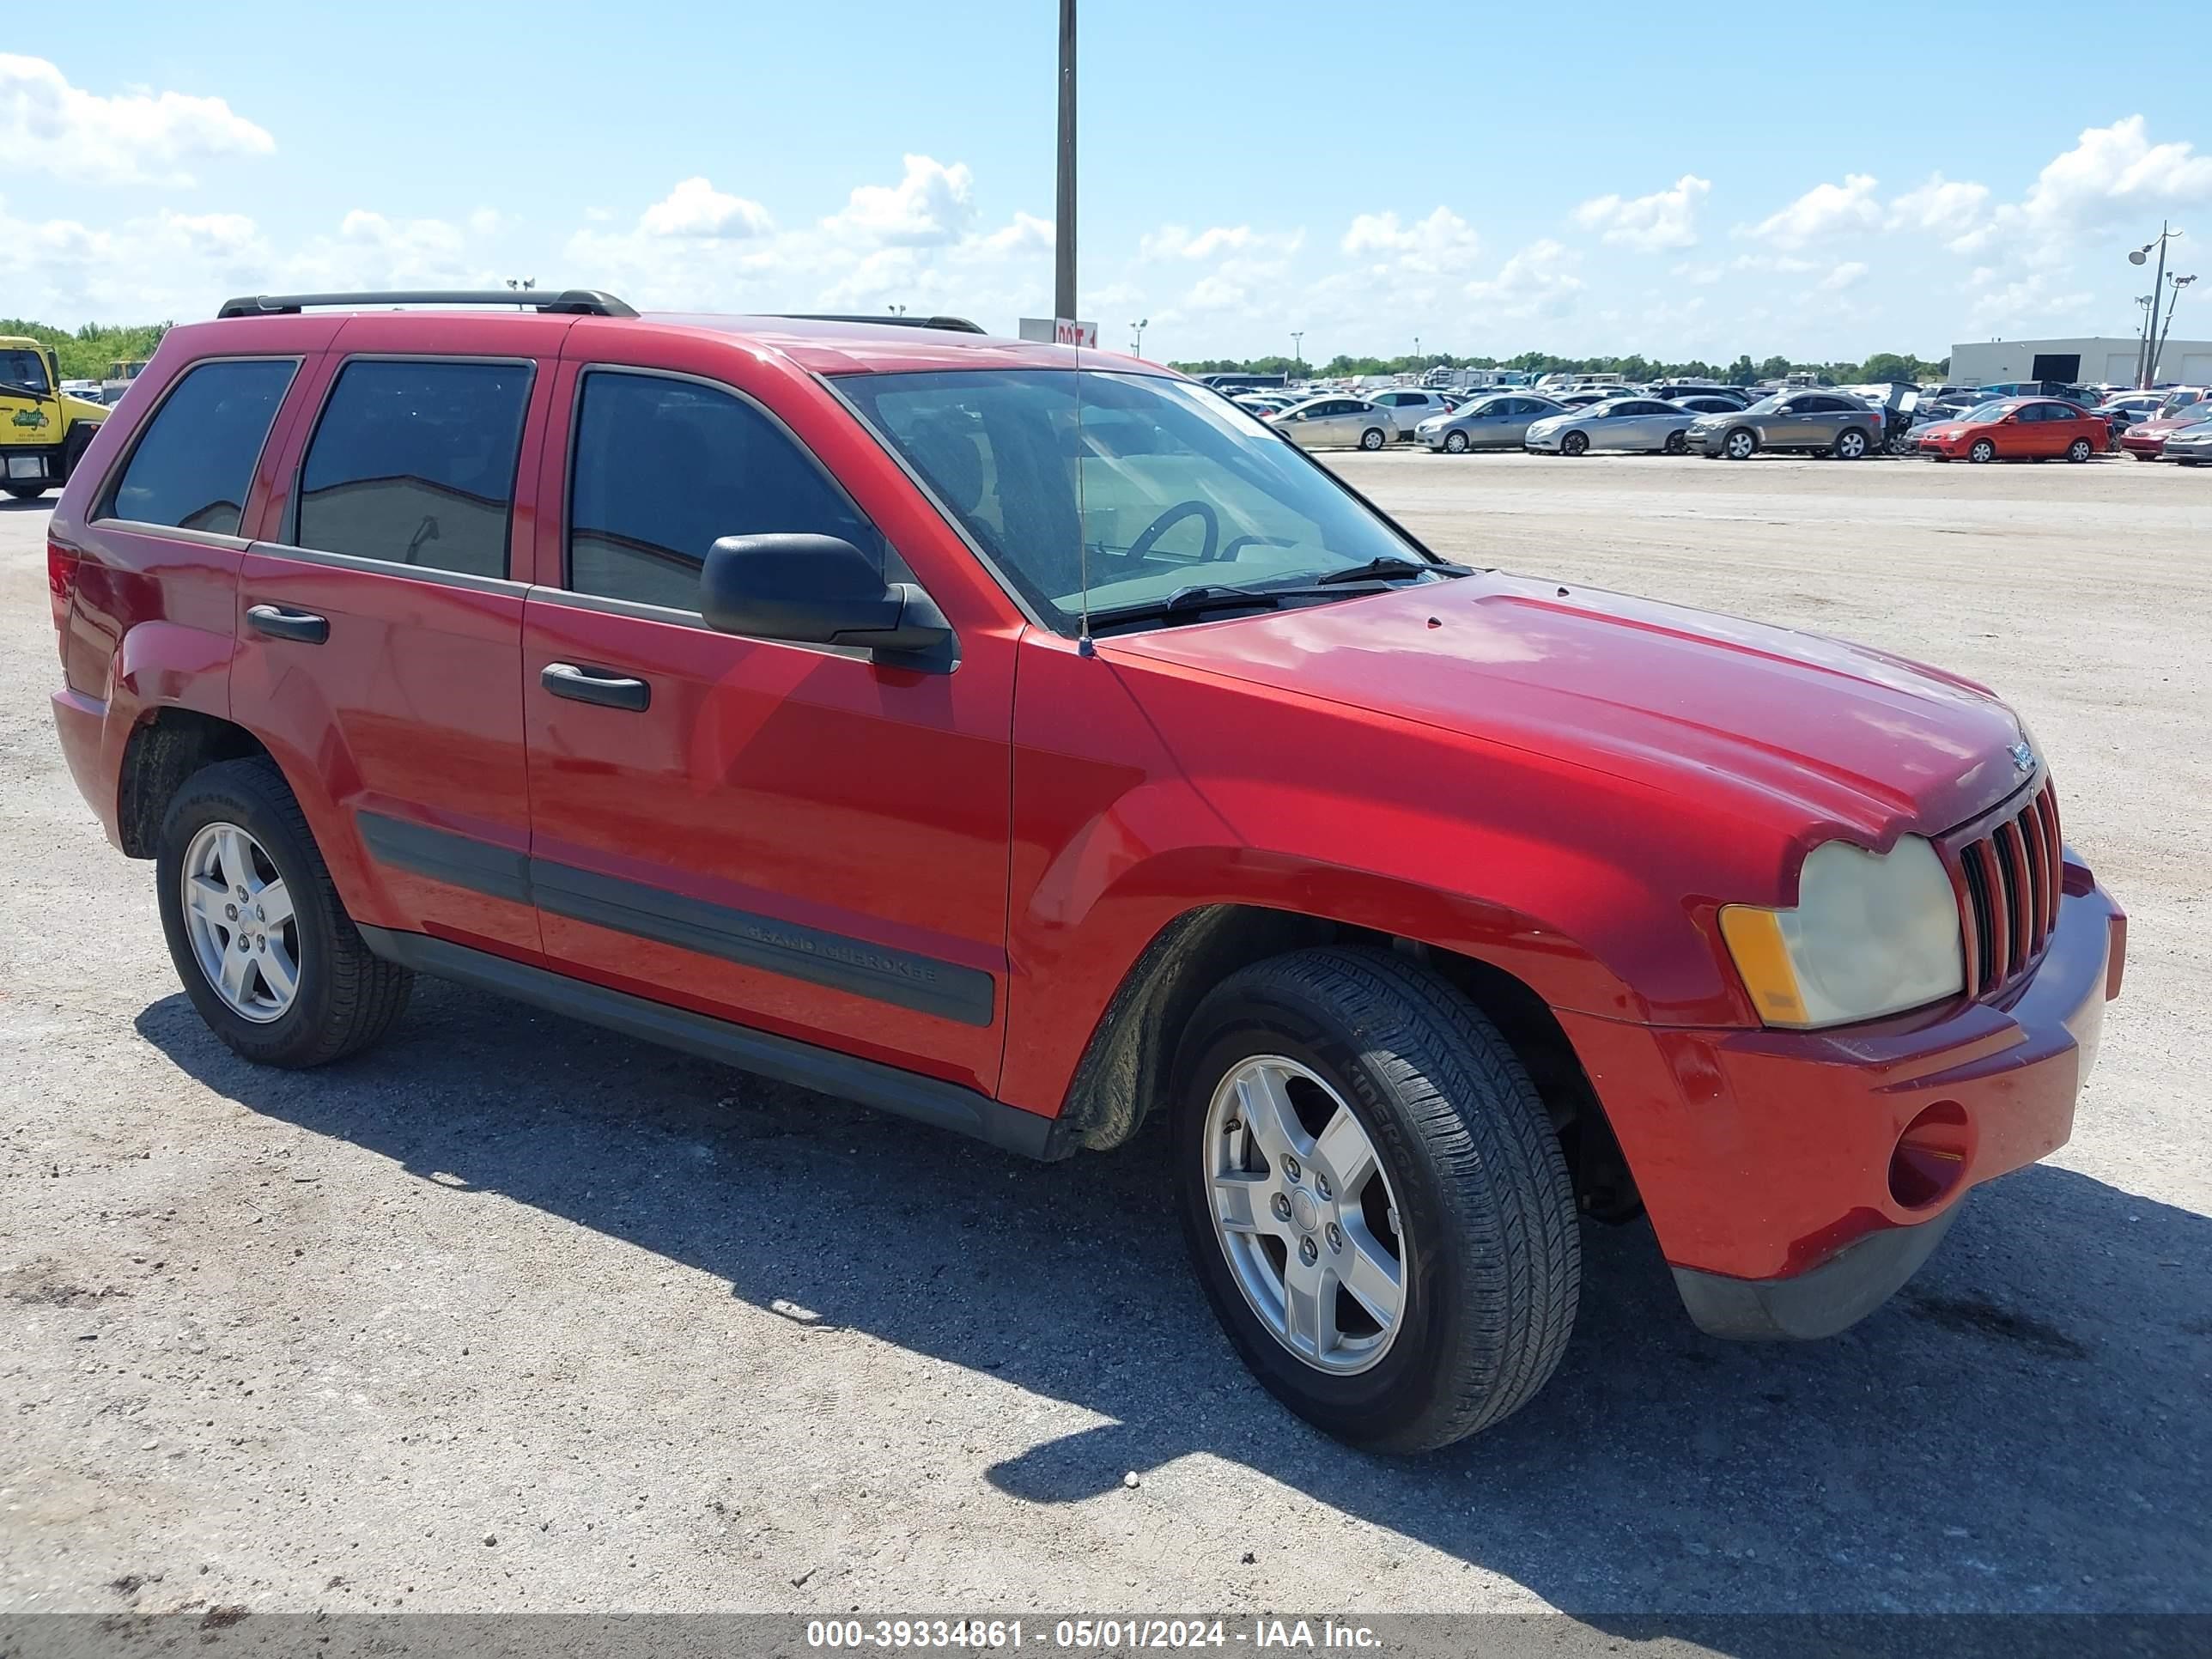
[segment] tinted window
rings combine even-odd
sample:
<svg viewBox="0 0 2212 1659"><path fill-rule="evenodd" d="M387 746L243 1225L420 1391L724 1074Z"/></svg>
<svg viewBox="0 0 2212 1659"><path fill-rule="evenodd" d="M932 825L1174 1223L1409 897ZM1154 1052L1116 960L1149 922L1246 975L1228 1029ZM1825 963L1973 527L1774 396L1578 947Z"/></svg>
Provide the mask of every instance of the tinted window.
<svg viewBox="0 0 2212 1659"><path fill-rule="evenodd" d="M532 372L528 364L356 361L343 368L310 446L301 475L296 544L301 547L486 577L507 576L508 527L518 452Z"/></svg>
<svg viewBox="0 0 2212 1659"><path fill-rule="evenodd" d="M875 529L806 453L768 416L731 393L687 380L601 371L586 376L575 438L568 543L568 586L577 592L689 611L699 609L698 573L713 543L724 537L775 532L834 536L860 547L894 581L911 579Z"/></svg>
<svg viewBox="0 0 2212 1659"><path fill-rule="evenodd" d="M161 406L140 439L102 516L150 524L235 535L256 462L297 365L291 361L209 362L190 370Z"/></svg>

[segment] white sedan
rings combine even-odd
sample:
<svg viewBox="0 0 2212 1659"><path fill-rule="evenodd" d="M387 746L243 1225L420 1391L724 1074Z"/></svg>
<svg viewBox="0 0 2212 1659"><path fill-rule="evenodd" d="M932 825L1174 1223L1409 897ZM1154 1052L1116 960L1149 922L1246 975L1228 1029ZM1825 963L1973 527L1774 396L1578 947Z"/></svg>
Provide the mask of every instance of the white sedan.
<svg viewBox="0 0 2212 1659"><path fill-rule="evenodd" d="M1684 453L1687 429L1698 416L1692 411L1656 398L1628 397L1608 399L1532 423L1523 441L1527 451L1577 457L1591 452Z"/></svg>

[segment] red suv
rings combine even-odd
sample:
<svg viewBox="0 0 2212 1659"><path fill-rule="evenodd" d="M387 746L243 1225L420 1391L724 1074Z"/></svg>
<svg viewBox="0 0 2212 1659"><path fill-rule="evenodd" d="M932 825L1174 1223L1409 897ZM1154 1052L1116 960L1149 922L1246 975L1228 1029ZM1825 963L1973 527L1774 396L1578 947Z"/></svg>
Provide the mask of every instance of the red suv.
<svg viewBox="0 0 2212 1659"><path fill-rule="evenodd" d="M1328 1431L1381 1449L1431 1448L1498 1421L1532 1396L1560 1361L1577 1308L1581 1220L1648 1216L1692 1318L1726 1336L1822 1336L1876 1308L1935 1247L1968 1188L2060 1146L2123 967L2124 917L2063 840L2050 770L2015 715L1978 684L1838 641L1441 562L1354 489L1206 387L1130 359L985 337L963 323L652 315L581 293L249 299L170 334L96 438L52 516L48 563L65 684L52 701L68 763L112 840L155 865L160 911L184 987L215 1033L251 1060L307 1067L358 1051L392 1026L416 972L450 978L1048 1158L1121 1145L1157 1113L1198 1274L1233 1344L1274 1394ZM440 310L324 309L399 299L451 301Z"/></svg>

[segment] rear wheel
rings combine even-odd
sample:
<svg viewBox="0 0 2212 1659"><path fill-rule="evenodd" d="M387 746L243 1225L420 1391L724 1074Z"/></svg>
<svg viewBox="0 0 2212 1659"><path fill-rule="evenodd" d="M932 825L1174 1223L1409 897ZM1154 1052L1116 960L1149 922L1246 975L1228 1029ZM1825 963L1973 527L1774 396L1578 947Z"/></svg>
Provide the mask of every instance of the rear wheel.
<svg viewBox="0 0 2212 1659"><path fill-rule="evenodd" d="M1970 462L1977 464L1988 464L1995 459L1996 451L1993 441L1984 438L1977 441L1970 447L1967 457Z"/></svg>
<svg viewBox="0 0 2212 1659"><path fill-rule="evenodd" d="M1570 432L1563 437L1560 447L1562 453L1569 457L1577 458L1585 455L1589 448L1589 440L1586 434L1580 432Z"/></svg>
<svg viewBox="0 0 2212 1659"><path fill-rule="evenodd" d="M1758 452L1759 443L1756 434L1747 428L1739 428L1730 431L1723 441L1723 453L1727 459L1733 460L1747 460Z"/></svg>
<svg viewBox="0 0 2212 1659"><path fill-rule="evenodd" d="M1382 430L1377 428L1369 428L1362 433L1359 441L1359 447L1364 451L1378 451L1383 447L1387 439Z"/></svg>
<svg viewBox="0 0 2212 1659"><path fill-rule="evenodd" d="M1671 455L1680 455L1685 453L1686 449L1686 437L1684 432L1674 432L1668 434L1663 446L1663 453Z"/></svg>
<svg viewBox="0 0 2212 1659"><path fill-rule="evenodd" d="M1531 1399L1559 1364L1572 1327L1579 1289L1579 1237L1568 1170L1541 1101L1517 1057L1487 1019L1450 985L1392 952L1330 947L1264 961L1225 980L1194 1013L1179 1053L1172 1134L1183 1228L1207 1297L1244 1361L1278 1400L1327 1431L1369 1449L1407 1453L1437 1447L1497 1423Z"/></svg>
<svg viewBox="0 0 2212 1659"><path fill-rule="evenodd" d="M413 976L369 953L339 899L303 815L273 762L252 758L223 763L193 775L179 791L164 823L157 860L159 908L173 958L186 994L217 1037L249 1060L286 1067L313 1066L367 1048L383 1036L404 1009Z"/></svg>
<svg viewBox="0 0 2212 1659"><path fill-rule="evenodd" d="M1443 441L1443 447L1447 453L1456 454L1464 453L1469 447L1468 436L1462 431L1455 430L1446 434Z"/></svg>
<svg viewBox="0 0 2212 1659"><path fill-rule="evenodd" d="M2094 453L2094 447L2087 438L2078 438L2069 444L2065 456L2069 462L2079 464L2087 462Z"/></svg>
<svg viewBox="0 0 2212 1659"><path fill-rule="evenodd" d="M1869 439L1865 433L1855 428L1846 430L1838 435L1831 448L1831 454L1837 459L1854 460L1863 458L1868 453Z"/></svg>

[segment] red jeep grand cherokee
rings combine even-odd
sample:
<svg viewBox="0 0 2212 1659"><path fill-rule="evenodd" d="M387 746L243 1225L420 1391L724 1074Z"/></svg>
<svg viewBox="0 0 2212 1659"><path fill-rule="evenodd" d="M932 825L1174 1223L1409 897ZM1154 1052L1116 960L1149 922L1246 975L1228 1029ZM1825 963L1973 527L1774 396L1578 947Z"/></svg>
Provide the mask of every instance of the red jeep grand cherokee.
<svg viewBox="0 0 2212 1659"><path fill-rule="evenodd" d="M1206 389L1133 360L989 338L961 323L653 315L582 293L248 299L171 334L94 441L52 520L49 569L66 684L53 702L68 763L114 842L155 865L162 921L185 988L217 1036L251 1060L305 1067L356 1052L392 1027L416 971L477 983L558 1012L1049 1158L1117 1146L1164 1113L1182 1217L1206 1292L1243 1358L1285 1403L1334 1434L1379 1449L1431 1448L1496 1422L1529 1399L1559 1363L1577 1308L1579 1216L1649 1216L1692 1318L1726 1336L1821 1336L1877 1307L1935 1247L1968 1188L2062 1145L2123 963L2123 916L2063 840L2049 769L2013 713L1977 684L1826 638L1445 563L1332 474ZM349 301L450 301L444 310L318 310Z"/></svg>

